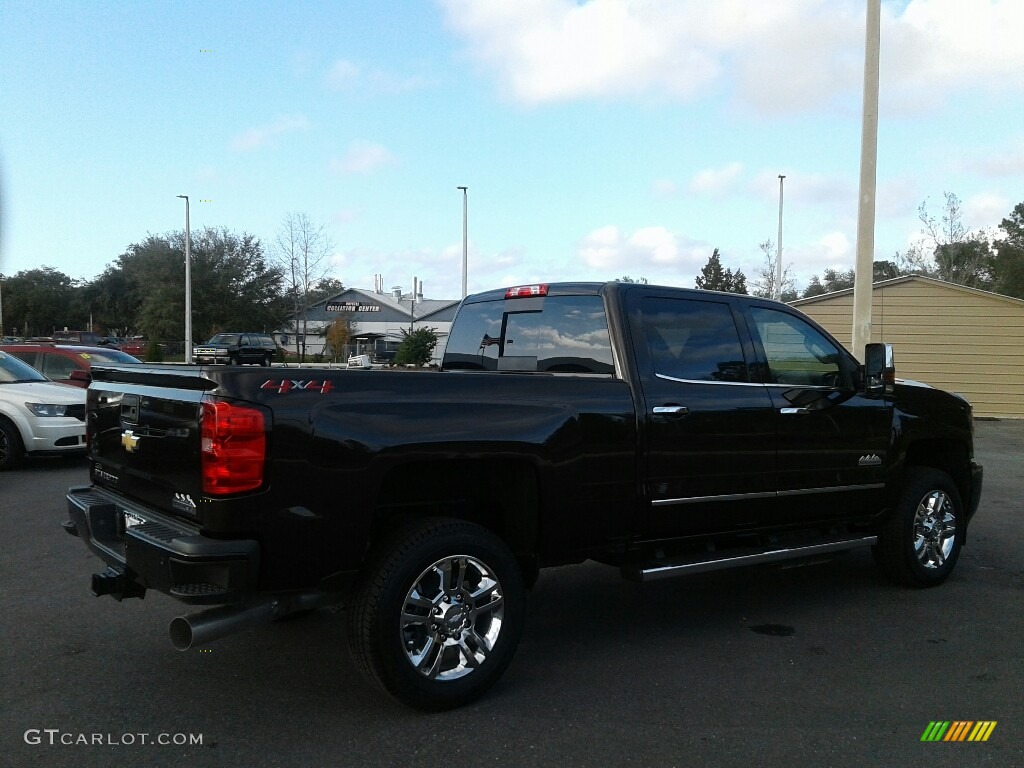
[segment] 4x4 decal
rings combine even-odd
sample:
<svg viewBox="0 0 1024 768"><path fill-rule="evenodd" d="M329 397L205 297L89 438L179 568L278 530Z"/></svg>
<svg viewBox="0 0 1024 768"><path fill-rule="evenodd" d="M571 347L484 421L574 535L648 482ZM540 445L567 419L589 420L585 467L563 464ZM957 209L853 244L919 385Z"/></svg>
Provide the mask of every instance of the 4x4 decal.
<svg viewBox="0 0 1024 768"><path fill-rule="evenodd" d="M327 380L295 380L287 379L277 380L271 379L266 381L261 385L261 389L268 390L276 390L278 394L284 394L292 390L303 391L312 391L324 394L329 392L334 388L332 382Z"/></svg>

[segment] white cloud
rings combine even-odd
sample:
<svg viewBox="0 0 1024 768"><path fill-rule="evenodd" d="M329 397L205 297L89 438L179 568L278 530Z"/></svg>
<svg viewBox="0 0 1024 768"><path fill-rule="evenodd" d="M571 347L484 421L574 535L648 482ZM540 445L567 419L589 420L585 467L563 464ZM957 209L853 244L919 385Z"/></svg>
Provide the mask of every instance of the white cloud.
<svg viewBox="0 0 1024 768"><path fill-rule="evenodd" d="M956 170L981 173L979 174L991 178L1017 177L1024 176L1024 135L1018 135L1003 146L985 148L982 152L976 151L955 165Z"/></svg>
<svg viewBox="0 0 1024 768"><path fill-rule="evenodd" d="M857 194L854 181L845 176L832 176L789 169L785 169L784 178L782 185L784 208L788 209L792 203L807 206L812 205L853 206L855 211ZM767 202L778 202L780 187L779 173L775 170L763 169L750 183L748 189L757 198Z"/></svg>
<svg viewBox="0 0 1024 768"><path fill-rule="evenodd" d="M652 95L688 100L711 88L724 89L732 79L736 98L760 112L794 112L844 100L859 107L864 51L864 0L649 0L635 3L628 0L440 0L449 27L464 40L470 57L491 73L514 99L529 105L584 99L635 98ZM903 108L939 103L961 88L978 87L1017 91L1024 87L1024 47L1018 43L1024 24L1024 3L1017 0L903 0L884 4L882 30L882 93Z"/></svg>
<svg viewBox="0 0 1024 768"><path fill-rule="evenodd" d="M277 137L298 131L307 130L310 124L307 118L301 115L284 116L267 125L251 128L231 139L229 143L231 150L238 152L244 152L253 151L269 144Z"/></svg>
<svg viewBox="0 0 1024 768"><path fill-rule="evenodd" d="M908 216L916 216L916 211L924 195L920 190L917 182L908 178L902 177L887 180L879 183L876 192L876 213L878 217L895 218L904 218Z"/></svg>
<svg viewBox="0 0 1024 768"><path fill-rule="evenodd" d="M592 231L581 240L578 252L579 258L587 268L604 273L604 279L613 279L620 272L625 271L635 276L652 271L662 274L672 271L699 269L706 257L700 254L703 246L682 237L661 226L645 227L627 235L614 225L608 225Z"/></svg>
<svg viewBox="0 0 1024 768"><path fill-rule="evenodd" d="M963 213L965 224L972 230L984 229L989 230L995 230L1004 217L1009 214L1014 204L1010 199L1003 195L995 193L984 192L974 195L963 201Z"/></svg>
<svg viewBox="0 0 1024 768"><path fill-rule="evenodd" d="M689 184L690 191L698 193L709 194L716 196L723 196L730 192L742 173L744 167L738 162L733 162L721 168L710 168L699 171L691 180Z"/></svg>
<svg viewBox="0 0 1024 768"><path fill-rule="evenodd" d="M342 157L333 159L330 166L335 173L344 174L356 174L363 175L368 174L380 168L397 164L397 159L387 148L380 144L364 141L359 141L351 144Z"/></svg>
<svg viewBox="0 0 1024 768"><path fill-rule="evenodd" d="M884 48L888 53L898 84L933 90L941 99L952 89L975 84L995 89L1021 90L1022 82L1020 73L1024 66L1024 46L1020 46L1020 35L1024 25L1024 4L1017 0L911 0L897 17L887 13L883 30Z"/></svg>
<svg viewBox="0 0 1024 768"><path fill-rule="evenodd" d="M341 59L336 61L328 71L325 77L325 83L327 87L333 90L343 90L352 87L358 83L361 72L360 66L348 60Z"/></svg>

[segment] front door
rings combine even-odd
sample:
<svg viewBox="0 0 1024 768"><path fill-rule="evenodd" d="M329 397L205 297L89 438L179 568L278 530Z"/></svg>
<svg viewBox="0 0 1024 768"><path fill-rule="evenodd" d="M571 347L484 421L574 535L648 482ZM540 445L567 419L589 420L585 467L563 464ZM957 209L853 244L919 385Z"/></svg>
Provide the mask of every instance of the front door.
<svg viewBox="0 0 1024 768"><path fill-rule="evenodd" d="M892 420L891 403L884 396L867 396L858 391L856 376L857 362L843 348L800 314L778 305L750 306L748 324L759 348L761 379L767 383L777 421L779 521L803 522L870 513L881 508L884 483L891 458L888 453Z"/></svg>

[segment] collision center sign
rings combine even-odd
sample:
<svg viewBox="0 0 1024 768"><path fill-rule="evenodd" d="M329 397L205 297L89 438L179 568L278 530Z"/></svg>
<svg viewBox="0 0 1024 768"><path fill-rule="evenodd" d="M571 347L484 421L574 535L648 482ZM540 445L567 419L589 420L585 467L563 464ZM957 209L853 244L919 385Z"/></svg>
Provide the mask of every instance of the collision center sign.
<svg viewBox="0 0 1024 768"><path fill-rule="evenodd" d="M376 304L361 304L353 302L327 302L325 306L325 311L330 312L379 312L382 308Z"/></svg>

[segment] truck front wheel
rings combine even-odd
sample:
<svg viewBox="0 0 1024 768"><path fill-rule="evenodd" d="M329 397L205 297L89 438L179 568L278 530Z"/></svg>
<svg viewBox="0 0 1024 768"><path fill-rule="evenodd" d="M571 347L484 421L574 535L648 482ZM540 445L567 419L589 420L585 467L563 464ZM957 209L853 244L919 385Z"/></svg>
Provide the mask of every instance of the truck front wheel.
<svg viewBox="0 0 1024 768"><path fill-rule="evenodd" d="M898 505L879 532L879 540L874 549L875 559L887 577L896 582L915 587L928 587L940 584L950 575L958 559L963 540L964 512L957 486L945 472L930 468L913 468L908 471L907 480Z"/></svg>
<svg viewBox="0 0 1024 768"><path fill-rule="evenodd" d="M375 553L350 608L349 640L354 660L364 675L398 700L415 708L438 711L464 705L484 693L501 676L513 657L523 629L525 613L525 593L518 562L502 541L488 530L459 520L423 519L401 529Z"/></svg>

